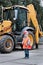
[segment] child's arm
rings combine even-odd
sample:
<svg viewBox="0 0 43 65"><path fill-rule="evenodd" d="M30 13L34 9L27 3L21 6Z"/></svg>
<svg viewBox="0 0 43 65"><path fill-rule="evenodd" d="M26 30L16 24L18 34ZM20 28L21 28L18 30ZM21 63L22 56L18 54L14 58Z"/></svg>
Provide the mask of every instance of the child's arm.
<svg viewBox="0 0 43 65"><path fill-rule="evenodd" d="M30 44L30 40L29 39L27 44L29 45Z"/></svg>

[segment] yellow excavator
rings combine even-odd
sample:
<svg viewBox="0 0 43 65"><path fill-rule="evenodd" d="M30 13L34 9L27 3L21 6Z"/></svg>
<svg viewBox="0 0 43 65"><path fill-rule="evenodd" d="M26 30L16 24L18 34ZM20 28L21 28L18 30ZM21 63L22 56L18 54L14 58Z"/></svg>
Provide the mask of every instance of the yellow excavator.
<svg viewBox="0 0 43 65"><path fill-rule="evenodd" d="M12 51L14 48L15 50L16 45L20 45L22 49L22 42L21 44L23 37L23 33L26 29L29 33L29 37L31 42L30 41L30 46L31 44L33 50L34 46L35 43L37 49L38 47L39 38L42 36L43 36L43 34L42 30L41 32L38 24L37 15L37 14L33 5L32 4L28 4L30 5L27 5L27 7L24 6L16 5L9 7L0 7L1 14L0 17L1 17L0 20L0 52L4 52L8 53ZM32 25L34 26L30 26L30 25L32 21Z"/></svg>

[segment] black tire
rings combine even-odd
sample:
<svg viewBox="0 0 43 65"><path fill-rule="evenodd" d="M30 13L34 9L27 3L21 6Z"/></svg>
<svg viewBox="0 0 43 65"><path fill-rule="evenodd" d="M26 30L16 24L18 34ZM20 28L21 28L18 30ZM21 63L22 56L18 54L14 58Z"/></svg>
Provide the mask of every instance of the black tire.
<svg viewBox="0 0 43 65"><path fill-rule="evenodd" d="M12 37L8 35L4 35L0 42L0 51L5 53L9 53L13 50L14 46L14 42Z"/></svg>

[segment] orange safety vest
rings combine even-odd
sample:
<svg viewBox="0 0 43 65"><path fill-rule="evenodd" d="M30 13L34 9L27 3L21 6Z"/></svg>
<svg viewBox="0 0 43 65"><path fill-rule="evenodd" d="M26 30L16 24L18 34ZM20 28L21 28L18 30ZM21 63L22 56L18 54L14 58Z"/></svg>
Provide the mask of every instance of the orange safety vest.
<svg viewBox="0 0 43 65"><path fill-rule="evenodd" d="M22 42L23 46L23 49L31 49L33 47L30 46L29 37L24 38L26 37L24 37ZM28 43L29 41L29 45Z"/></svg>

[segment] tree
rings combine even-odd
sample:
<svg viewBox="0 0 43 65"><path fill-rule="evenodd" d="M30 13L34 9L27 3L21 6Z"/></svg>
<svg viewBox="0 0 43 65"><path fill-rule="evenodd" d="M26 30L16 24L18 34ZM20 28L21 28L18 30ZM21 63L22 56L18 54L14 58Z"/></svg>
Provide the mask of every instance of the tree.
<svg viewBox="0 0 43 65"><path fill-rule="evenodd" d="M4 7L9 6L13 5L12 4L10 0L0 0L0 5L3 5Z"/></svg>

